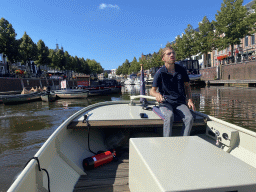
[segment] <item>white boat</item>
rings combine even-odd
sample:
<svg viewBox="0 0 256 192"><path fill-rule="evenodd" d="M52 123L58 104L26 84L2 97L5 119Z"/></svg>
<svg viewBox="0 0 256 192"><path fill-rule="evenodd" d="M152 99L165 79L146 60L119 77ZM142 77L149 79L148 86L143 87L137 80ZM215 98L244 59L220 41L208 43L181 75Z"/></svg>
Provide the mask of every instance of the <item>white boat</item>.
<svg viewBox="0 0 256 192"><path fill-rule="evenodd" d="M132 78L127 78L124 82L125 85L134 85L134 78L130 79Z"/></svg>
<svg viewBox="0 0 256 192"><path fill-rule="evenodd" d="M256 191L256 133L208 115L198 112L194 112L195 118L191 136L179 137L181 122L176 122L173 131L173 137L162 138L162 131L163 121L151 108L157 106L156 101L149 101L148 105L138 102L138 98L154 99L153 97L138 95L140 96L131 96L130 100L124 101L111 101L94 104L84 108L65 120L46 141L10 187L8 192L35 191L102 191L162 191L225 192L230 191L249 192ZM106 164L91 170L86 170L84 159L90 157L92 167L99 163L94 153L98 151L106 151L113 148L117 150L118 161ZM114 152L110 152L109 156L113 159Z"/></svg>
<svg viewBox="0 0 256 192"><path fill-rule="evenodd" d="M140 85L140 82L141 84L140 78L136 78L134 81L135 86L136 85Z"/></svg>
<svg viewBox="0 0 256 192"><path fill-rule="evenodd" d="M182 60L184 61L180 61L176 63L184 67L187 71L187 73L189 77L190 81L194 81L202 79L201 78L200 69L198 60Z"/></svg>
<svg viewBox="0 0 256 192"><path fill-rule="evenodd" d="M69 99L80 99L87 98L89 94L89 91L88 90L80 89L65 89L61 90L55 90L53 91L56 95L58 98Z"/></svg>
<svg viewBox="0 0 256 192"><path fill-rule="evenodd" d="M41 100L45 102L52 102L56 100L56 94L53 92L47 92L41 95Z"/></svg>
<svg viewBox="0 0 256 192"><path fill-rule="evenodd" d="M190 74L188 75L190 80L191 81L200 80L201 78L201 74Z"/></svg>

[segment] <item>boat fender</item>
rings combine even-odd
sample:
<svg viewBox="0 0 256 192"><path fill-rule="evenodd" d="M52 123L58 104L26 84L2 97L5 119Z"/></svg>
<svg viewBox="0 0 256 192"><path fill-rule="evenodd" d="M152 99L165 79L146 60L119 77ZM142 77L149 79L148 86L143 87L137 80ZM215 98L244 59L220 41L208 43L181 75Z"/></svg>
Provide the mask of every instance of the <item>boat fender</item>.
<svg viewBox="0 0 256 192"><path fill-rule="evenodd" d="M112 161L116 158L116 151L114 150L113 152L109 151L104 152L93 156L91 157L85 158L83 161L83 165L84 171L93 169L100 166L104 164L110 163Z"/></svg>

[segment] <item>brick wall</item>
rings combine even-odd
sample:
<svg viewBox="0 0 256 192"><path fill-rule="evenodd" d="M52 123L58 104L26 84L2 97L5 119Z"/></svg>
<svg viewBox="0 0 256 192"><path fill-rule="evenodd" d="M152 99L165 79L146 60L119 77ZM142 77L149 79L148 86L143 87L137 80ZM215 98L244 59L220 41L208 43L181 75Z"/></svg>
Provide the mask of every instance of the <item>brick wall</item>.
<svg viewBox="0 0 256 192"><path fill-rule="evenodd" d="M221 74L223 80L256 80L256 61L248 61L250 62L237 63L239 64L222 65ZM214 80L217 76L216 67L211 68L201 69L200 71L202 75L202 80Z"/></svg>
<svg viewBox="0 0 256 192"><path fill-rule="evenodd" d="M235 65L231 65L223 66L222 79L225 80L231 79L244 80L255 80L256 78L256 63L255 61L253 62L240 63Z"/></svg>
<svg viewBox="0 0 256 192"><path fill-rule="evenodd" d="M202 73L201 80L207 81L209 80L213 80L215 79L217 75L216 71L216 67L212 67L214 68L209 68L201 69L200 71L201 75Z"/></svg>
<svg viewBox="0 0 256 192"><path fill-rule="evenodd" d="M0 76L0 92L15 91L22 91L23 87L22 86L22 81L26 89L32 89L30 88L35 87L33 88L41 86L43 87L48 85L49 84L51 86L58 86L56 87L58 90L60 83L61 80L53 79L48 79L48 83L46 79L41 79L41 83L40 84L40 79L22 78L23 79L17 78L1 78ZM77 85L76 81L70 80L72 81L68 81L68 83L69 87L76 86L78 86Z"/></svg>
<svg viewBox="0 0 256 192"><path fill-rule="evenodd" d="M21 79L15 78L0 78L0 92L11 91L15 91L22 90Z"/></svg>

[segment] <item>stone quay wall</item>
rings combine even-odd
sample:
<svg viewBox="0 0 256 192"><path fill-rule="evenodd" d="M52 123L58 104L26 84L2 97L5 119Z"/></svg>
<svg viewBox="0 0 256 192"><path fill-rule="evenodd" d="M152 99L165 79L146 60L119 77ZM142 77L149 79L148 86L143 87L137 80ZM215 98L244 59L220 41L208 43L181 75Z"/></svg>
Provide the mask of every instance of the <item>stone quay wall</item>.
<svg viewBox="0 0 256 192"><path fill-rule="evenodd" d="M55 89L59 89L61 80L55 79L49 79L23 78L10 78L2 77L4 78L0 78L0 92L23 91L23 86L27 89L29 90L30 89L33 87L41 87L48 86L48 85ZM77 84L75 80L69 80L68 83L68 87L77 86Z"/></svg>
<svg viewBox="0 0 256 192"><path fill-rule="evenodd" d="M219 68L215 67L202 69L200 69L201 74L202 74L201 80L206 81L212 80L216 80L218 76L219 77L222 77L219 79L226 80L256 80L256 61L245 61L247 62L243 62L235 64L228 64L217 67Z"/></svg>

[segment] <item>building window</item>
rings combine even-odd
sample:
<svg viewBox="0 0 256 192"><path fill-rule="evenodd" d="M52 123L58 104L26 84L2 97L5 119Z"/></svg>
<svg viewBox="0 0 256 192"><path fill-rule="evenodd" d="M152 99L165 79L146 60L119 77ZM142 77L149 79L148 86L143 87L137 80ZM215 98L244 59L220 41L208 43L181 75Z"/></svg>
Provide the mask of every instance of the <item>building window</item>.
<svg viewBox="0 0 256 192"><path fill-rule="evenodd" d="M245 39L245 46L248 46L248 36L246 36Z"/></svg>
<svg viewBox="0 0 256 192"><path fill-rule="evenodd" d="M251 44L254 45L255 43L255 35L252 35L251 38Z"/></svg>

